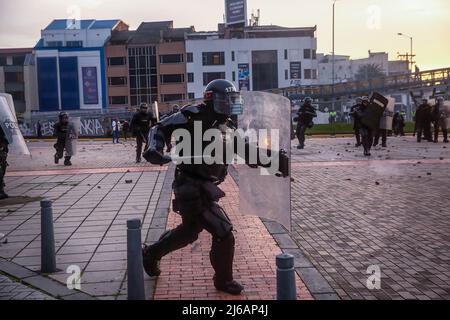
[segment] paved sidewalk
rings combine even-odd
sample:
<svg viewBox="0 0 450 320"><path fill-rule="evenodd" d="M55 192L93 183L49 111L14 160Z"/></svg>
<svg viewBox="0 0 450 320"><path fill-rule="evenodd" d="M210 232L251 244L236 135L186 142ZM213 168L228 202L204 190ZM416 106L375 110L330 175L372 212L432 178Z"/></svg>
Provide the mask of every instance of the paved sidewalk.
<svg viewBox="0 0 450 320"><path fill-rule="evenodd" d="M54 300L54 298L39 291L22 284L0 273L0 300Z"/></svg>
<svg viewBox="0 0 450 320"><path fill-rule="evenodd" d="M0 247L0 256L34 271L38 271L40 267L40 208L38 200L44 198L53 200L53 208L57 262L57 266L61 271L49 276L65 284L69 274L66 273L68 267L74 265L82 270L82 281L81 290L91 295L105 299L122 299L126 297L126 219L138 217L142 220L144 240L158 202L166 172L159 169L154 171L138 172L113 172L101 174L83 174L6 177L7 191L12 198L6 201L15 200L19 203L4 206L5 202L0 203L0 232L6 235L8 242ZM24 196L31 197L34 202L25 203L30 198L20 198ZM148 298L152 294L148 291Z"/></svg>
<svg viewBox="0 0 450 320"><path fill-rule="evenodd" d="M233 296L219 292L214 287L212 280L214 273L209 260L209 254L211 243L211 237L205 230L201 233L199 239L193 244L170 254L162 259L161 264L162 273L156 282L155 299L176 299L191 300L202 299L225 300L271 300L276 299L276 273L275 258L281 251L274 240L258 217L242 215L239 211L239 191L233 180L229 175L225 182L220 186L227 195L220 203L230 217L235 228L236 248L234 266L234 278L246 288L240 296ZM298 275L296 279L297 287L297 296L299 300L309 300L313 299L310 293ZM171 229L181 223L181 219L177 214L172 212L169 217L167 228Z"/></svg>
<svg viewBox="0 0 450 320"><path fill-rule="evenodd" d="M389 149L375 148L371 160L356 158L352 139L310 139L306 149L301 151L295 150L297 162L293 164L293 176L295 180L292 191L293 237L307 256L342 299L450 299L450 145L428 143L418 144L411 138L394 138L388 140ZM381 268L381 290L370 290L365 286L369 275L366 271L372 264ZM384 160L388 153L390 160Z"/></svg>

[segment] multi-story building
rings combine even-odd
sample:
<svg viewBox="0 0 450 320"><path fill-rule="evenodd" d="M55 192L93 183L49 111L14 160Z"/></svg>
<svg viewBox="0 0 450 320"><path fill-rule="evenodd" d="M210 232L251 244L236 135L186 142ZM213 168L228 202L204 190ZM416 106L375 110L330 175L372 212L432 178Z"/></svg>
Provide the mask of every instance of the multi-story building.
<svg viewBox="0 0 450 320"><path fill-rule="evenodd" d="M230 80L241 90L264 90L287 87L295 85L312 85L317 83L317 63L316 52L317 46L316 27L290 28L275 26L253 26L237 28L230 28L220 24L216 32L195 32L188 34L186 40L188 91L188 99L201 98L205 86L214 79L223 78Z"/></svg>
<svg viewBox="0 0 450 320"><path fill-rule="evenodd" d="M408 61L390 61L389 58L388 53L382 52L369 52L369 57L360 59L350 59L350 56L344 55L335 55L335 83L354 81L361 67L367 65L376 65L385 76L408 73L409 71L409 66ZM333 60L332 55L317 54L318 62L318 72L319 84L332 84L332 70Z"/></svg>
<svg viewBox="0 0 450 320"><path fill-rule="evenodd" d="M173 28L173 21L162 21L158 22L144 22L134 31L125 31L113 32L105 47L108 105L108 109L133 108L144 102L149 103L185 100L187 91L186 80L186 63L185 34L195 31L193 27L187 28Z"/></svg>
<svg viewBox="0 0 450 320"><path fill-rule="evenodd" d="M32 111L87 110L98 110L105 109L107 104L105 70L104 45L114 31L128 30L128 25L120 20L53 20L41 33L41 38L34 50L36 58L38 96L39 98L38 109Z"/></svg>
<svg viewBox="0 0 450 320"><path fill-rule="evenodd" d="M20 113L25 113L27 109L36 104L35 74L34 63L32 53L32 48L19 48L15 49L0 49L0 92L12 94L16 111Z"/></svg>

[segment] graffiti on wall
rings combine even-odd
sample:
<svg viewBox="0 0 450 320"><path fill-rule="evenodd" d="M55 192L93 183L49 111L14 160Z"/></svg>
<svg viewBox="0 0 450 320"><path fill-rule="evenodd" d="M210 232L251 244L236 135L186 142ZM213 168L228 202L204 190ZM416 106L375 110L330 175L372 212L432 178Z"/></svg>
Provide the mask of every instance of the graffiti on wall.
<svg viewBox="0 0 450 320"><path fill-rule="evenodd" d="M82 118L81 121L80 132L80 136L104 136L109 134L110 129L111 125L110 124L111 120L107 118L102 119L98 118ZM21 131L24 136L29 137L33 137L37 136L37 120L32 122L24 122L19 125ZM41 128L41 132L42 136L46 137L53 136L54 130L54 126L56 122L53 120L40 120Z"/></svg>

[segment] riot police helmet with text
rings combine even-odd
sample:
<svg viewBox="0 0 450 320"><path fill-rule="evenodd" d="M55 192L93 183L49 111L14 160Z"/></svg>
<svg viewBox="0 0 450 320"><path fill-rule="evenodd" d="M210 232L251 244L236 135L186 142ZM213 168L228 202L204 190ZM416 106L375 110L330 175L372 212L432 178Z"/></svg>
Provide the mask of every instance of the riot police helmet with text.
<svg viewBox="0 0 450 320"><path fill-rule="evenodd" d="M206 86L204 93L204 102L207 104L212 104L214 111L218 114L230 116L234 116L242 114L243 108L243 100L240 93L236 88L233 83L227 80L219 79L211 82Z"/></svg>

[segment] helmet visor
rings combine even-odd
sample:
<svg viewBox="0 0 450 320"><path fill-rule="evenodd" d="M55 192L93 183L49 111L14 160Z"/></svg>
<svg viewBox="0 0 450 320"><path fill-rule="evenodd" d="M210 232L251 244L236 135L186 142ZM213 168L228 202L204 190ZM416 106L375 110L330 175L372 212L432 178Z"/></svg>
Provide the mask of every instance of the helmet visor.
<svg viewBox="0 0 450 320"><path fill-rule="evenodd" d="M226 94L219 93L215 93L213 99L214 109L216 113L227 115L241 115L243 111L242 109L243 105L243 101L241 96L239 92L224 93Z"/></svg>

